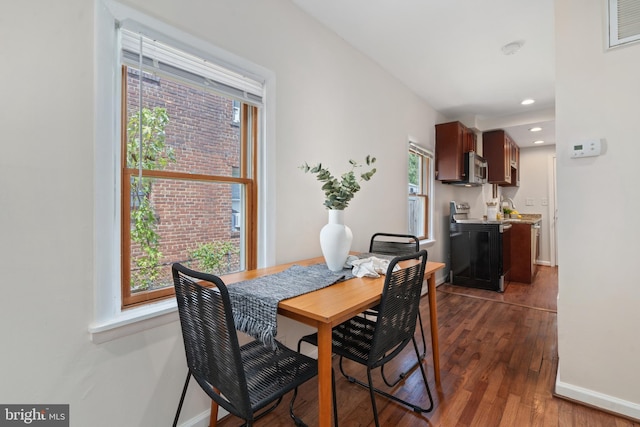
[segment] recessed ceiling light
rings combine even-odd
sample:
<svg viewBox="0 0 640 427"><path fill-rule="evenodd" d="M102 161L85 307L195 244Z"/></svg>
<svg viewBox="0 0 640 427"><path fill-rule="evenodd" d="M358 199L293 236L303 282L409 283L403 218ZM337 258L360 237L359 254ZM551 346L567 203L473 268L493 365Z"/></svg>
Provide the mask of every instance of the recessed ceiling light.
<svg viewBox="0 0 640 427"><path fill-rule="evenodd" d="M536 101L532 99L526 99L521 102L522 105L529 105L534 103Z"/></svg>
<svg viewBox="0 0 640 427"><path fill-rule="evenodd" d="M534 132L538 132L542 130L542 128L540 127L533 127L529 129L529 131Z"/></svg>
<svg viewBox="0 0 640 427"><path fill-rule="evenodd" d="M541 144L545 142L542 140L538 140L533 142L535 144Z"/></svg>

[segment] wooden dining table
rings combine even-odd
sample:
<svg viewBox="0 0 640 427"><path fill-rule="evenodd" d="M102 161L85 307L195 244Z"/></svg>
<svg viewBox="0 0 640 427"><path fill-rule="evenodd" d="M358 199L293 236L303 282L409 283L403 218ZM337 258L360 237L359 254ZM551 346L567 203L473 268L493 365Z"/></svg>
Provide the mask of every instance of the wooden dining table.
<svg viewBox="0 0 640 427"><path fill-rule="evenodd" d="M316 328L318 332L318 389L319 423L320 427L329 427L332 423L332 339L332 328L379 303L384 283L384 276L377 278L364 277L360 278L355 277L312 292L278 302L278 314ZM436 385L440 386L440 376L435 272L443 268L446 264L428 261L425 270L425 278L428 284L428 298L429 304L434 374ZM224 281L229 284L280 272L295 264L300 265L310 265L324 262L323 257L318 257L275 266L241 272L224 276Z"/></svg>

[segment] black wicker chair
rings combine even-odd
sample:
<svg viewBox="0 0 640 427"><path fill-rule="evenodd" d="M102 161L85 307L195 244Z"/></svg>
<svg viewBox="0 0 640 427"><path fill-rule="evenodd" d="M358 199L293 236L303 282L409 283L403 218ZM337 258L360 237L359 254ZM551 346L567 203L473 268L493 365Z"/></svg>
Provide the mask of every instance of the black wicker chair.
<svg viewBox="0 0 640 427"><path fill-rule="evenodd" d="M419 252L419 239L413 235L388 233L376 233L371 238L369 250L370 253L396 256ZM384 367L381 368L381 374L383 379L388 386L392 387L396 385L412 371L417 368L419 361L405 372L401 373L395 381L388 381L384 372ZM427 349L424 329L420 312L418 312L418 323L422 340L422 352L420 357L420 361L424 360ZM370 315L377 315L378 307L375 307L364 313Z"/></svg>
<svg viewBox="0 0 640 427"><path fill-rule="evenodd" d="M212 400L232 414L245 420L245 426L252 426L255 421L275 409L285 394L317 375L317 361L292 350L278 342L276 351L266 347L256 340L240 347L233 318L229 296L226 286L219 277L194 271L179 264L173 264L172 271L188 368L188 372L173 425L177 425L191 375ZM290 414L296 425L305 425L293 413L294 393L290 406ZM215 286L210 288L198 283L203 281Z"/></svg>
<svg viewBox="0 0 640 427"><path fill-rule="evenodd" d="M417 237L406 234L380 233L375 233L371 238L370 243L369 252L374 253L396 256L401 255L418 252L419 250L419 241Z"/></svg>
<svg viewBox="0 0 640 427"><path fill-rule="evenodd" d="M423 277L428 253L424 250L417 253L395 257L390 263L386 277L376 322L361 316L357 316L335 327L332 333L332 352L340 356L340 371L350 381L369 388L375 424L380 427L375 399L375 393L410 407L417 412L430 412L433 408L433 400L414 335L419 308ZM421 407L374 387L372 380L372 370L383 366L398 355L411 341L412 343L430 403L428 408ZM366 366L368 382L365 383L346 374L343 368L343 358L345 358ZM415 265L393 272L394 268L398 262L414 259L421 261ZM298 344L298 350L303 342L317 346L317 333L302 337Z"/></svg>

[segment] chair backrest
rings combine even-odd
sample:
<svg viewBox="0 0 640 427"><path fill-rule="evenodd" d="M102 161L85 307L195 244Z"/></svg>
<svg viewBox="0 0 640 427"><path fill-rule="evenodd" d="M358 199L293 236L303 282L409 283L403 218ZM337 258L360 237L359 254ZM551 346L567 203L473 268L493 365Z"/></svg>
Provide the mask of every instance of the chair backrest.
<svg viewBox="0 0 640 427"><path fill-rule="evenodd" d="M380 233L375 233L371 238L369 250L370 253L376 253L388 255L401 255L418 252L419 250L419 239L414 236L406 234Z"/></svg>
<svg viewBox="0 0 640 427"><path fill-rule="evenodd" d="M212 399L231 413L246 420L254 419L253 417L245 373L242 364L240 348L233 318L230 299L226 286L219 277L191 270L179 264L173 264L172 271L181 327L188 366L191 373L203 389ZM214 287L207 287L203 282ZM217 391L224 396L220 396Z"/></svg>
<svg viewBox="0 0 640 427"><path fill-rule="evenodd" d="M373 368L382 365L397 355L412 339L414 335L419 308L422 286L427 258L427 251L423 250L416 253L395 257L390 263L385 277L385 281L378 312L371 350L369 356L369 366ZM418 262L408 267L393 271L398 262L416 259Z"/></svg>

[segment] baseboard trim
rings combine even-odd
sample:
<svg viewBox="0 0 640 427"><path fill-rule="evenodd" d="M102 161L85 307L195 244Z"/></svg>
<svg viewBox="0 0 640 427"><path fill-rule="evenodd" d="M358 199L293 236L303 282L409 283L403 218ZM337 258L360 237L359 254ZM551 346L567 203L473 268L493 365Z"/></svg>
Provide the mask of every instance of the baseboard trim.
<svg viewBox="0 0 640 427"><path fill-rule="evenodd" d="M210 419L211 411L209 408L208 410L204 411L192 418L183 422L183 423L179 424L180 427L208 427ZM226 410L221 407L219 407L218 421L229 414Z"/></svg>
<svg viewBox="0 0 640 427"><path fill-rule="evenodd" d="M181 427L208 427L210 418L211 410L207 410L178 425Z"/></svg>
<svg viewBox="0 0 640 427"><path fill-rule="evenodd" d="M610 413L628 418L636 422L640 422L640 405L635 403L624 400L560 381L558 375L556 379L555 390L554 395L560 398L563 398Z"/></svg>

